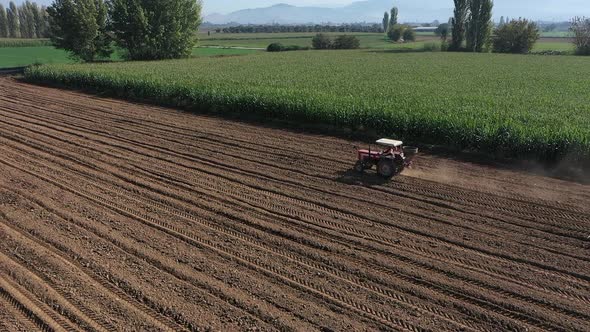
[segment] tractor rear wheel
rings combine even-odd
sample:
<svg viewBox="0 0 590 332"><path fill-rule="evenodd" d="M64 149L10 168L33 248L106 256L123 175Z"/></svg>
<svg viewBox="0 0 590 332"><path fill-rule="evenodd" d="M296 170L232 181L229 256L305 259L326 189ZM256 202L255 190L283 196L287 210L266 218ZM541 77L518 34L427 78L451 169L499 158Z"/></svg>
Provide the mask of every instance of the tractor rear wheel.
<svg viewBox="0 0 590 332"><path fill-rule="evenodd" d="M396 169L392 160L388 159L384 159L379 162L377 166L377 170L378 174L386 178L391 178L394 174L395 176Z"/></svg>

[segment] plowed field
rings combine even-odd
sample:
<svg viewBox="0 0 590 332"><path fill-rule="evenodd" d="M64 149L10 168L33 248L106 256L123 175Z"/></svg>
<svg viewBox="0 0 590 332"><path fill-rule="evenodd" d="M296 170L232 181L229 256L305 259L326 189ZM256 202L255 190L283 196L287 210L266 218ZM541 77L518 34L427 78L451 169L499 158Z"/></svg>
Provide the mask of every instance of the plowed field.
<svg viewBox="0 0 590 332"><path fill-rule="evenodd" d="M25 84L6 78L0 80L0 330L110 331L209 330L229 331L252 330L344 331L363 330L446 331L589 331L590 319L590 187L531 174L456 161L422 154L415 168L387 182L370 173L360 177L351 172L355 157L353 141L252 125Z"/></svg>

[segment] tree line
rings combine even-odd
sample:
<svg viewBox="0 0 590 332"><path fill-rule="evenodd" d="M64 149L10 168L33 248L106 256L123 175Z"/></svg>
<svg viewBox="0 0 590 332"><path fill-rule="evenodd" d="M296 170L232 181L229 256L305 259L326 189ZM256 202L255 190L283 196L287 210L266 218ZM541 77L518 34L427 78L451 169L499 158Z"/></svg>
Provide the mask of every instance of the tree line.
<svg viewBox="0 0 590 332"><path fill-rule="evenodd" d="M383 18L382 23L382 27L388 38L393 41L396 42L402 41L407 42L415 41L415 32L410 26L398 23L399 8L393 7L390 11L386 11Z"/></svg>
<svg viewBox="0 0 590 332"><path fill-rule="evenodd" d="M540 30L536 23L523 18L513 19L501 17L499 25L494 27L492 19L493 0L454 0L455 7L453 16L450 21L452 32L452 40L449 50L456 51L482 52L490 50L499 53L529 53L540 37ZM590 19L582 17L576 17L571 20L570 27L573 37L573 42L576 54L581 55L590 55Z"/></svg>
<svg viewBox="0 0 590 332"><path fill-rule="evenodd" d="M18 6L11 1L7 9L0 3L0 38L47 38L49 35L49 23L47 11L45 6L40 6L34 2L27 1Z"/></svg>
<svg viewBox="0 0 590 332"><path fill-rule="evenodd" d="M121 49L125 58L129 60L151 60L181 58L190 55L196 42L196 34L201 23L201 1L197 0L55 0L47 10L49 17L50 39L57 48L67 50L73 57L86 61L93 61L110 58L115 45Z"/></svg>
<svg viewBox="0 0 590 332"><path fill-rule="evenodd" d="M341 32L346 33L346 32L369 33L382 33L383 29L381 25L377 24L370 24L352 23L354 24L330 25L249 25L240 25L228 27L220 27L213 29L217 33L299 33L310 32L314 33L331 32Z"/></svg>

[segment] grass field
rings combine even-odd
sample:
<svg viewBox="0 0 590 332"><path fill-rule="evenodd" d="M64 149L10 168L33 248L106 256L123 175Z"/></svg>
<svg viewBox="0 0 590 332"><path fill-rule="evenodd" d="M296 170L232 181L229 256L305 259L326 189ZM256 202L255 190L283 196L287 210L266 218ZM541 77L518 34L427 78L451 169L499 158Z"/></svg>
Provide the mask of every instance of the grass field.
<svg viewBox="0 0 590 332"><path fill-rule="evenodd" d="M360 51L292 52L278 54L260 53L244 57L212 58L144 63L140 62L84 65L53 65L31 68L26 77L33 81L66 84L74 87L89 86L121 96L145 99L161 104L187 107L199 111L253 114L295 121L322 123L344 128L365 129L380 134L426 143L442 144L454 147L550 160L556 160L567 154L584 159L590 158L590 59L581 57L553 57L483 54L431 53L392 54L385 51Z"/></svg>
<svg viewBox="0 0 590 332"><path fill-rule="evenodd" d="M229 47L236 47L265 49L270 43L277 42L287 45L293 45L305 47L311 47L311 39L317 33L268 33L246 34L218 34L214 33L210 36L201 32L199 44L202 48L195 48L192 56L245 55L256 51L252 50L229 49ZM49 46L49 39L0 39L0 68L23 66L34 64L57 63L70 63L75 62L68 58L67 53ZM438 38L432 35L419 35L416 42L402 44L398 43L393 43L386 39L384 35L379 33L347 33L357 36L361 42L361 48L380 50L407 51L424 51L424 45L433 43L440 44ZM551 38L543 38L535 47L534 51L569 51L573 48L567 39ZM341 35L345 33L326 33L332 36ZM119 56L115 55L112 60L120 60Z"/></svg>
<svg viewBox="0 0 590 332"><path fill-rule="evenodd" d="M574 48L573 44L566 40L564 41L556 40L558 41L548 41L545 39L536 43L534 48L533 51L558 51L569 52L569 51L573 52Z"/></svg>
<svg viewBox="0 0 590 332"><path fill-rule="evenodd" d="M34 64L55 64L59 63L64 64L77 62L69 58L67 52L56 49L51 46L41 46L39 47L0 47L0 68L5 68L26 66ZM194 48L192 55L196 57L209 56L234 55L241 55L250 54L258 51L252 50L217 48ZM114 54L111 60L116 61L120 60L120 55Z"/></svg>
<svg viewBox="0 0 590 332"><path fill-rule="evenodd" d="M192 55L196 57L220 56L226 56L245 55L255 53L260 51L248 49L241 49L219 48L215 48L199 47L193 49Z"/></svg>
<svg viewBox="0 0 590 332"><path fill-rule="evenodd" d="M266 48L269 44L277 42L286 45L293 45L305 47L311 47L313 37L316 33L289 33L285 34L219 34L214 37L201 39L199 44L203 46L243 47ZM416 43L401 44L389 42L383 34L373 33L326 33L333 37L345 34L358 36L361 48L382 49L390 49L409 48L416 49L422 46L424 41L439 41L435 36L430 37L418 36Z"/></svg>
<svg viewBox="0 0 590 332"><path fill-rule="evenodd" d="M206 46L237 47L265 48L270 44L276 42L286 45L294 45L304 47L311 47L311 42L315 33L261 33L257 34L213 34L209 37L204 33L199 45ZM429 44L434 43L440 44L439 38L433 35L419 35L416 42L400 44L387 40L383 34L373 33L348 33L359 37L361 48L374 49L409 50L419 50L423 49L425 43ZM567 38L542 38L535 46L534 51L572 51L572 45ZM332 36L342 35L344 33L327 33Z"/></svg>
<svg viewBox="0 0 590 332"><path fill-rule="evenodd" d="M33 64L58 63L71 63L75 61L68 58L67 53L61 50L58 50L51 46L40 46L38 47L0 47L0 68L25 66Z"/></svg>
<svg viewBox="0 0 590 332"><path fill-rule="evenodd" d="M572 37L571 36L571 32L567 31L554 31L552 32L541 32L541 37L562 38Z"/></svg>

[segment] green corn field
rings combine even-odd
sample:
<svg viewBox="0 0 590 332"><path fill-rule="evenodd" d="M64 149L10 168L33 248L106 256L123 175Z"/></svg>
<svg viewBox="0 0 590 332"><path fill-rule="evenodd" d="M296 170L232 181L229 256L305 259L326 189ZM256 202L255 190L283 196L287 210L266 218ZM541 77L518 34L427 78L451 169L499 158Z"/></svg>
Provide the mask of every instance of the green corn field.
<svg viewBox="0 0 590 332"><path fill-rule="evenodd" d="M11 38L0 38L0 48L7 47L30 47L49 46L53 45L49 39L33 39Z"/></svg>
<svg viewBox="0 0 590 332"><path fill-rule="evenodd" d="M121 97L149 101L157 104L182 107L201 112L226 113L263 116L296 122L316 123L356 130L363 130L412 142L432 144L505 156L555 162L564 158L585 162L590 160L590 58L567 56L562 57L452 53L409 53L399 54L380 51L357 50L353 51L325 51L289 52L276 54L260 53L239 57L207 58L154 62L136 62L97 64L47 65L28 68L25 79L41 83L89 89Z"/></svg>

